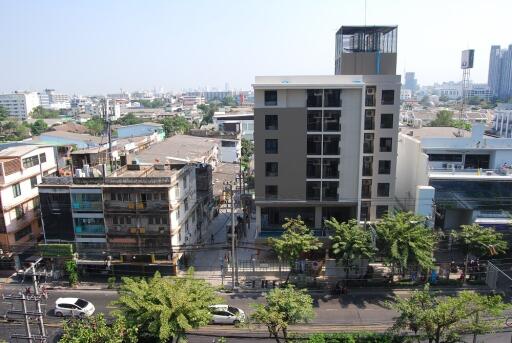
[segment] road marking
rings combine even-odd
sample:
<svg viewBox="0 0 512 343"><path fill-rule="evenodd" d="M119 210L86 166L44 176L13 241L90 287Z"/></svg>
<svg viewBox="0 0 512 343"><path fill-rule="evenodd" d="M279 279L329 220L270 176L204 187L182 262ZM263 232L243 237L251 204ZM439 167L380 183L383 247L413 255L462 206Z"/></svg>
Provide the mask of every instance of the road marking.
<svg viewBox="0 0 512 343"><path fill-rule="evenodd" d="M105 308L110 309L116 309L120 307L116 306L105 306Z"/></svg>

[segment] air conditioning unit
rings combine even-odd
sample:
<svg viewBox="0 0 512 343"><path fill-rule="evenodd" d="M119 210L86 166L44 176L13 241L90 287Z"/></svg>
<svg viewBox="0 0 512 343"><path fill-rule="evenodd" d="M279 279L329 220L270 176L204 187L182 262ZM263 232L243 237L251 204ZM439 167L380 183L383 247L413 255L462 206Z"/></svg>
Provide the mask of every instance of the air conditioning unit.
<svg viewBox="0 0 512 343"><path fill-rule="evenodd" d="M366 94L369 95L375 95L375 88L371 87L373 88L366 88Z"/></svg>

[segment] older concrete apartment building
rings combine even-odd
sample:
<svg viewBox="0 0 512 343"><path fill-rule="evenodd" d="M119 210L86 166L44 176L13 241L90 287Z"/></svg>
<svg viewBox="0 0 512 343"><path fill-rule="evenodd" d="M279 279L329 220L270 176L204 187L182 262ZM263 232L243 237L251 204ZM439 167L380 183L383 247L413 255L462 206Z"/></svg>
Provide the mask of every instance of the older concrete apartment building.
<svg viewBox="0 0 512 343"><path fill-rule="evenodd" d="M364 221L379 218L393 207L399 114L400 76L396 75L396 27L343 27L337 32L336 63L336 72L343 75L319 76L258 76L253 85L255 93L255 150L256 224L262 235L280 228L285 218L300 215L309 226L316 229L322 229L324 219L333 217L343 221L354 218ZM378 57L381 52L385 54L385 58Z"/></svg>
<svg viewBox="0 0 512 343"><path fill-rule="evenodd" d="M0 224L0 247L4 254L15 253L20 255L36 243L41 237L42 231L39 210L38 186L44 176L56 174L57 166L53 147L33 145L19 145L15 144L0 147Z"/></svg>
<svg viewBox="0 0 512 343"><path fill-rule="evenodd" d="M31 113L34 108L40 105L40 101L37 92L32 92L26 91L24 92L18 91L10 94L0 94L0 106L6 108L10 116L16 117L21 120L25 120L29 118L29 114Z"/></svg>

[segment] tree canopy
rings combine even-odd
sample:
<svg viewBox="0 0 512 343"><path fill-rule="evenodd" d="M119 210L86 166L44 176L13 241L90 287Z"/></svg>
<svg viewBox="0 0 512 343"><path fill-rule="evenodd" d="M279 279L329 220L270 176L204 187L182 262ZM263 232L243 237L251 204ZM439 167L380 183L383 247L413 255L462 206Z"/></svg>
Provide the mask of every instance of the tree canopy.
<svg viewBox="0 0 512 343"><path fill-rule="evenodd" d="M28 123L19 121L16 117L8 117L0 122L0 141L19 141L30 137L30 126Z"/></svg>
<svg viewBox="0 0 512 343"><path fill-rule="evenodd" d="M328 228L334 231L333 235L330 236L332 253L338 261L341 261L348 269L357 259L367 259L372 257L375 252L372 242L372 237L370 232L366 230L359 224L357 220L352 219L347 222L340 223L334 217L330 220L326 220L325 223Z"/></svg>
<svg viewBox="0 0 512 343"><path fill-rule="evenodd" d="M184 134L188 132L192 128L192 124L184 117L178 115L164 119L159 123L163 124L164 130L167 138L175 134Z"/></svg>
<svg viewBox="0 0 512 343"><path fill-rule="evenodd" d="M164 107L166 103L163 99L156 98L158 99L148 100L136 100L145 108L157 108Z"/></svg>
<svg viewBox="0 0 512 343"><path fill-rule="evenodd" d="M379 251L384 257L388 264L399 268L402 272L411 264L417 264L424 269L429 268L433 266L433 253L437 240L437 235L429 228L425 224L425 218L420 216L415 215L411 212L398 212L394 214L387 214L375 224L375 229L378 237L377 244Z"/></svg>
<svg viewBox="0 0 512 343"><path fill-rule="evenodd" d="M55 118L59 118L60 114L60 111L56 110L48 109L46 109L41 106L38 106L34 108L30 114L31 117L35 119L44 119Z"/></svg>
<svg viewBox="0 0 512 343"><path fill-rule="evenodd" d="M231 106L233 107L237 105L237 103L234 97L232 96L227 96L222 100L222 104L225 106Z"/></svg>
<svg viewBox="0 0 512 343"><path fill-rule="evenodd" d="M242 138L241 143L241 159L242 167L245 172L249 171L250 164L252 157L254 153L254 143L248 139Z"/></svg>
<svg viewBox="0 0 512 343"><path fill-rule="evenodd" d="M268 239L270 245L280 260L286 262L293 268L294 263L298 260L301 255L318 249L322 246L322 243L312 234L310 229L305 224L299 215L297 218L285 218L286 222L283 226L285 232L279 237L272 237Z"/></svg>
<svg viewBox="0 0 512 343"><path fill-rule="evenodd" d="M5 107L1 106L0 107L0 121L6 120L5 119L9 117L9 112Z"/></svg>
<svg viewBox="0 0 512 343"><path fill-rule="evenodd" d="M103 119L97 116L93 117L85 123L85 125L89 131L90 134L95 136L99 136L100 135L104 132L105 128L105 123Z"/></svg>
<svg viewBox="0 0 512 343"><path fill-rule="evenodd" d="M215 112L219 109L218 105L215 103L211 103L207 104L201 104L196 107L203 113L203 117L201 123L203 125L213 123L213 116Z"/></svg>
<svg viewBox="0 0 512 343"><path fill-rule="evenodd" d="M461 225L461 232L453 232L452 235L456 241L460 243L465 254L472 254L479 257L486 256L491 256L505 253L508 248L508 244L506 240L504 240L502 233L498 232L493 228L483 227L477 224L473 224L469 225Z"/></svg>
<svg viewBox="0 0 512 343"><path fill-rule="evenodd" d="M445 110L441 110L436 113L436 119L435 119L430 122L430 126L444 127L448 127L453 125L453 112L451 111Z"/></svg>
<svg viewBox="0 0 512 343"><path fill-rule="evenodd" d="M48 126L44 120L42 119L37 119L34 123L30 125L30 128L32 135L37 136L46 131L47 131L48 127Z"/></svg>
<svg viewBox="0 0 512 343"><path fill-rule="evenodd" d="M495 317L502 316L504 311L507 307L499 295L491 296L480 295L472 291L463 291L455 296L445 297L437 297L430 292L427 285L422 291L415 290L409 298L396 298L394 302L389 303L390 307L400 314L395 320L392 330L397 332L410 330L416 334L418 341L426 339L429 343L452 342L459 342L461 333L472 333L479 334L491 332L504 325L494 320L484 319L484 317ZM478 320L479 317L484 320Z"/></svg>
<svg viewBox="0 0 512 343"><path fill-rule="evenodd" d="M64 323L63 334L59 341L61 343L96 343L100 342L105 343L138 343L136 328L127 326L126 321L122 318L116 318L111 325L107 323L102 313L95 316L78 319L72 319Z"/></svg>
<svg viewBox="0 0 512 343"><path fill-rule="evenodd" d="M194 278L191 271L184 277L163 277L157 272L150 280L142 279L123 278L119 293L119 299L114 303L119 306L118 314L125 319L128 326L137 328L139 338L155 342L171 342L174 338L178 342L186 337L186 331L207 325L211 319L209 306L215 304L218 300L213 288L206 281Z"/></svg>
<svg viewBox="0 0 512 343"><path fill-rule="evenodd" d="M313 304L313 298L303 290L297 290L291 284L284 288L277 288L270 291L266 296L266 304L254 304L255 311L250 318L266 326L270 334L275 338L276 342L281 342L280 336L281 332L286 343L288 340L288 329L289 325L297 324L302 322L306 322L314 317Z"/></svg>
<svg viewBox="0 0 512 343"><path fill-rule="evenodd" d="M123 126L130 125L139 124L143 122L143 119L139 118L132 113L128 113L116 121L116 124L123 125Z"/></svg>

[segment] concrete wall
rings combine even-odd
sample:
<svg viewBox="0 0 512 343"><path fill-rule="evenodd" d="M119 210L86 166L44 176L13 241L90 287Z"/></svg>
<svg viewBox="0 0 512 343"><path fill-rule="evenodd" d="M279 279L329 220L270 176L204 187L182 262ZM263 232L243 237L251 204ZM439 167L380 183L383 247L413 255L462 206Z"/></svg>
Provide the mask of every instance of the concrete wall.
<svg viewBox="0 0 512 343"><path fill-rule="evenodd" d="M398 141L398 153L396 171L396 182L395 195L398 203L403 210L415 211L416 186L428 186L428 156L422 152L420 142L412 137L400 133Z"/></svg>
<svg viewBox="0 0 512 343"><path fill-rule="evenodd" d="M379 74L396 75L396 63L397 57L396 53L379 53L379 57L376 52L360 52L356 53L346 53L342 54L341 67L341 75L375 75ZM380 72L377 68L377 60L380 59Z"/></svg>

